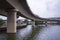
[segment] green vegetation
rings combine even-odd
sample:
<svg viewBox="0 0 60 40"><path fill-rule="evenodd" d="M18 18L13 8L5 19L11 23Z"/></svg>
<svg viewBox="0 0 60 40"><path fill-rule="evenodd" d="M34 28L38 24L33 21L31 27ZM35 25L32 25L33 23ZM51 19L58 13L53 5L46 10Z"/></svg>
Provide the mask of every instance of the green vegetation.
<svg viewBox="0 0 60 40"><path fill-rule="evenodd" d="M29 24L29 23L28 19L25 19L24 24L25 22L28 26Z"/></svg>
<svg viewBox="0 0 60 40"><path fill-rule="evenodd" d="M43 21L34 21L36 22L35 25L42 24L43 24Z"/></svg>
<svg viewBox="0 0 60 40"><path fill-rule="evenodd" d="M0 19L0 25L4 25L2 24L6 22L2 19Z"/></svg>

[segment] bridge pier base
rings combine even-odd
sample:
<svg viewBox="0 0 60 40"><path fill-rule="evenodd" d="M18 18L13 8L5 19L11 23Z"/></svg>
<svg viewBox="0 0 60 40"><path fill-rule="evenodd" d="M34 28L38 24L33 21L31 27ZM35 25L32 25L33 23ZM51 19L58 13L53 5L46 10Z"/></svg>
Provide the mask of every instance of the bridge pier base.
<svg viewBox="0 0 60 40"><path fill-rule="evenodd" d="M32 26L35 27L35 22L36 21L32 20Z"/></svg>
<svg viewBox="0 0 60 40"><path fill-rule="evenodd" d="M7 15L7 33L16 33L16 19L17 15L16 17L17 13L16 9L11 9L6 11L8 12Z"/></svg>

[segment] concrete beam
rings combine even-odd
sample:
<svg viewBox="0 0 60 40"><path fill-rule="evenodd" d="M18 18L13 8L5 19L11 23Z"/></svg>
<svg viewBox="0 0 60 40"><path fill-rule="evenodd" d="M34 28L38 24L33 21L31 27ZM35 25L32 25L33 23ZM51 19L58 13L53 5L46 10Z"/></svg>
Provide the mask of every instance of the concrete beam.
<svg viewBox="0 0 60 40"><path fill-rule="evenodd" d="M23 5L24 2L26 6L26 3L24 1L20 2L19 0L7 0L8 4L9 3L14 7L19 10L20 13L21 11L21 15L22 14L28 18L30 19L37 20L38 20L38 18L35 18L37 17L31 14L31 13L27 11ZM39 19L39 20L40 20L41 19Z"/></svg>
<svg viewBox="0 0 60 40"><path fill-rule="evenodd" d="M3 11L5 10L0 10L0 15L5 16L7 16L7 12Z"/></svg>
<svg viewBox="0 0 60 40"><path fill-rule="evenodd" d="M8 12L7 15L7 33L16 33L16 17L17 13L16 9L11 9L6 12Z"/></svg>
<svg viewBox="0 0 60 40"><path fill-rule="evenodd" d="M6 10L0 10L0 15L7 17L7 13ZM17 18L19 18L19 14L17 12Z"/></svg>

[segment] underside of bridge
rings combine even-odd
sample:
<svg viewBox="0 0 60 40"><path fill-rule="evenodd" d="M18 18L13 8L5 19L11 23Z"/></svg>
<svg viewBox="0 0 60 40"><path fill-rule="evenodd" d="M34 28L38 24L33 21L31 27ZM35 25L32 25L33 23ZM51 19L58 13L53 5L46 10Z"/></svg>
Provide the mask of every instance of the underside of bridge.
<svg viewBox="0 0 60 40"><path fill-rule="evenodd" d="M19 10L19 12L20 12L25 16L30 19L35 20L42 20L42 18L38 17L32 13L28 5L27 4L26 0L7 0L13 7Z"/></svg>
<svg viewBox="0 0 60 40"><path fill-rule="evenodd" d="M21 16L35 21L37 20L38 21L42 20L40 21L44 20L46 19L44 19L34 15L31 11L28 5L27 4L26 0L0 0L0 15L6 16L7 18L7 33L16 33L16 17Z"/></svg>
<svg viewBox="0 0 60 40"><path fill-rule="evenodd" d="M26 0L0 0L0 15L6 16L7 18L7 33L16 33L16 17L20 16L33 20L37 19L37 17L33 15L29 9L29 7L27 5Z"/></svg>
<svg viewBox="0 0 60 40"><path fill-rule="evenodd" d="M35 26L34 24L36 23L34 21L54 21L54 20L50 20L50 19L41 18L37 16L32 13L27 3L26 0L0 0L0 15L6 16L7 17L7 33L16 33L16 19L17 19L17 17L21 16L25 18L31 19L33 22L32 25ZM58 22L60 22L59 20ZM56 21L56 20L55 20Z"/></svg>

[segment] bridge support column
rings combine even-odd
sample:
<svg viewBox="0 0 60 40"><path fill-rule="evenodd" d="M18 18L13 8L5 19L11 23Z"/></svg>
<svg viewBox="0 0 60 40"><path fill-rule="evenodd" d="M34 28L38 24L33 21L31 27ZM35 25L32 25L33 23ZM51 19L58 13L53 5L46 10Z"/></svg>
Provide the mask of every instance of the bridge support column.
<svg viewBox="0 0 60 40"><path fill-rule="evenodd" d="M35 27L35 22L36 21L32 20L32 26Z"/></svg>
<svg viewBox="0 0 60 40"><path fill-rule="evenodd" d="M47 26L47 21L45 21L45 26Z"/></svg>
<svg viewBox="0 0 60 40"><path fill-rule="evenodd" d="M16 19L17 15L16 17L17 11L16 9L11 9L6 11L8 12L7 15L7 33L16 33Z"/></svg>

